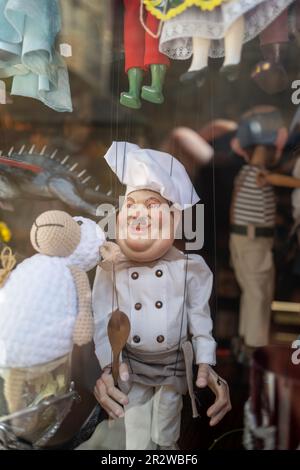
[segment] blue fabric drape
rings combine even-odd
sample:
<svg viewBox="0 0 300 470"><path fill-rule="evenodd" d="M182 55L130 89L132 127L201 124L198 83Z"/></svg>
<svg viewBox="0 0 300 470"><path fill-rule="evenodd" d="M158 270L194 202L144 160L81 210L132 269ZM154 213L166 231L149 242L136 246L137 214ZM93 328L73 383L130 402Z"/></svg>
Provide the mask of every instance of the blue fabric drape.
<svg viewBox="0 0 300 470"><path fill-rule="evenodd" d="M14 76L13 80L11 94L25 96L37 99L56 111L72 111L72 106L68 74L67 68L64 61L55 50L55 39L61 28L61 22L59 0L0 0L0 78Z"/></svg>

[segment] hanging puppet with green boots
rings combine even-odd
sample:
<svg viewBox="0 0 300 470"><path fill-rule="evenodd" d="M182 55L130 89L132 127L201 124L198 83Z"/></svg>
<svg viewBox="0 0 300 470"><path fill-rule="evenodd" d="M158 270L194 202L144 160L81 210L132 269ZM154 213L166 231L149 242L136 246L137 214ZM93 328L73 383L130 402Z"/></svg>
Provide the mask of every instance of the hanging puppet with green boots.
<svg viewBox="0 0 300 470"><path fill-rule="evenodd" d="M124 37L125 59L125 70L128 75L129 85L129 90L121 93L120 101L122 105L130 108L137 109L141 107L141 97L145 100L156 104L160 104L164 102L163 91L163 85L167 67L169 63L167 56L159 52L159 34L160 24L158 19L150 13L144 10L142 0L124 0ZM151 85L147 86L143 84L144 73L150 69L151 73Z"/></svg>

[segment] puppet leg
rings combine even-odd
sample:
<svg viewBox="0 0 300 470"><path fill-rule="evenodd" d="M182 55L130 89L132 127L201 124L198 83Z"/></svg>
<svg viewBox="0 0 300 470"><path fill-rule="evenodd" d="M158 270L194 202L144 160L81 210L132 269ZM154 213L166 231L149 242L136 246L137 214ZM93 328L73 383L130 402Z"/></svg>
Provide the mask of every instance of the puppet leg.
<svg viewBox="0 0 300 470"><path fill-rule="evenodd" d="M120 103L125 106L130 108L137 109L141 108L140 94L142 82L144 65L145 37L145 32L139 18L140 12L140 0L124 0L124 6L125 10L124 17L124 38L125 60L125 70L128 75L129 84L129 88L128 92L121 92Z"/></svg>
<svg viewBox="0 0 300 470"><path fill-rule="evenodd" d="M235 276L241 290L239 312L239 337L244 340L245 332L245 327L246 323L247 311L245 300L244 287L244 281L242 265L242 260L238 248L238 241L234 235L230 235L230 255L232 266L234 270Z"/></svg>
<svg viewBox="0 0 300 470"><path fill-rule="evenodd" d="M241 336L244 336L246 346L255 347L266 346L268 342L271 308L274 292L274 266L272 252L273 239L264 238L257 238L250 240L246 237L232 234L231 237L231 253L234 253L233 260L234 267L242 292L242 296L240 310L240 322L239 331Z"/></svg>
<svg viewBox="0 0 300 470"><path fill-rule="evenodd" d="M142 98L150 102L157 104L163 103L164 99L162 92L167 68L169 64L169 60L167 56L159 52L159 38L152 37L149 33L145 32L145 52L144 63L145 67L150 66L151 72L151 79L152 81L151 86L144 86L142 89ZM150 12L147 16L146 24L148 29L153 32L157 32L159 26L159 22Z"/></svg>
<svg viewBox="0 0 300 470"><path fill-rule="evenodd" d="M128 395L129 399L129 403L125 408L125 422L126 444L126 450L144 450L151 447L151 424L153 404L153 388L148 386L134 383Z"/></svg>
<svg viewBox="0 0 300 470"><path fill-rule="evenodd" d="M212 40L204 38L198 37L193 37L193 55L191 64L187 72L181 75L180 80L182 82L191 83L195 82L200 87L204 82L208 67L208 58L211 41Z"/></svg>
<svg viewBox="0 0 300 470"><path fill-rule="evenodd" d="M264 59L257 64L251 74L251 76L259 87L264 91L269 94L279 93L287 88L289 84L289 79L286 71L282 63L284 53L287 49L289 39L288 10L286 10L281 14L260 34L260 44Z"/></svg>
<svg viewBox="0 0 300 470"><path fill-rule="evenodd" d="M245 22L243 16L242 16L234 22L228 30L224 39L225 43L225 60L221 72L225 74L230 81L235 80L238 76L238 69L241 58L245 27Z"/></svg>
<svg viewBox="0 0 300 470"><path fill-rule="evenodd" d="M151 436L153 441L161 447L168 448L174 448L180 436L181 412L182 406L182 396L171 386L162 386L157 388L154 397Z"/></svg>
<svg viewBox="0 0 300 470"><path fill-rule="evenodd" d="M160 64L154 64L150 65L152 81L151 86L142 86L142 98L147 101L157 104L162 104L164 101L164 97L162 91L164 81L166 72L166 65Z"/></svg>

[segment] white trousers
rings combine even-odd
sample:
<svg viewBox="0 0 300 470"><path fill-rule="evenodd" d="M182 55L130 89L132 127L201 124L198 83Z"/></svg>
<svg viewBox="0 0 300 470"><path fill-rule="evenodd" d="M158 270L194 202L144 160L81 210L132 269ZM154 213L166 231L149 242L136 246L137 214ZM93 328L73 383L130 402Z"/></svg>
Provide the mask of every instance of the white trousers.
<svg viewBox="0 0 300 470"><path fill-rule="evenodd" d="M244 337L246 345L253 347L258 347L268 345L270 320L271 314L271 304L274 299L274 280L275 274L272 250L273 242L272 238L257 237L253 240L245 236L234 234L230 234L230 250L232 263L235 271L236 277L242 291L240 303L240 312L239 333L241 337Z"/></svg>
<svg viewBox="0 0 300 470"><path fill-rule="evenodd" d="M126 450L142 450L151 448L152 443L162 446L170 446L178 441L180 433L182 402L182 395L178 394L172 386L160 386L155 388L139 384L134 383L128 395L129 399L129 403L125 408Z"/></svg>

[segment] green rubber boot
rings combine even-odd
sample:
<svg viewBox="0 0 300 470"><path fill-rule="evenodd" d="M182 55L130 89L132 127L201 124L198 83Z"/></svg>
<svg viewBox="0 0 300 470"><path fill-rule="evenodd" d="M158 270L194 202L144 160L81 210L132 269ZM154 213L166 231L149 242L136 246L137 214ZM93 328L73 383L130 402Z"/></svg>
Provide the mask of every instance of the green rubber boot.
<svg viewBox="0 0 300 470"><path fill-rule="evenodd" d="M157 104L160 104L164 102L164 97L162 93L163 85L167 68L166 65L160 64L152 64L151 67L151 72L152 82L151 86L143 86L142 91L142 98L147 101Z"/></svg>
<svg viewBox="0 0 300 470"><path fill-rule="evenodd" d="M136 67L134 67L128 70L129 90L128 92L122 92L120 96L120 103L124 106L135 109L141 108L141 104L140 95L141 88L143 76L143 69Z"/></svg>

